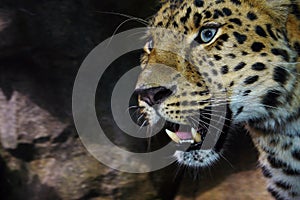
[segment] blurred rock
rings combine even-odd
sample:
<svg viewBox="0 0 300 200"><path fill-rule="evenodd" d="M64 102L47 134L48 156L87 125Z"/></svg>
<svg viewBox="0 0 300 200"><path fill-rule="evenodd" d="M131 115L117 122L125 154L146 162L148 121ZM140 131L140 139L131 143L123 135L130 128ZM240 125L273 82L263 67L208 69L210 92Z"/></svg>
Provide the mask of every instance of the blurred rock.
<svg viewBox="0 0 300 200"><path fill-rule="evenodd" d="M75 134L73 129L67 124L61 122L49 113L32 102L28 97L14 91L10 99L6 98L0 90L0 105L1 143L2 147L1 154L5 161L7 171L5 175L8 182L8 186L12 187L9 199L21 199L25 196L29 199L37 200L42 199L87 199L100 196L112 199L134 199L138 198L136 191L143 193L143 196L152 199L156 194L149 179L146 174L137 175L119 172L102 165L88 154Z"/></svg>
<svg viewBox="0 0 300 200"><path fill-rule="evenodd" d="M50 113L34 104L28 97L16 91L15 90L9 100L6 97L1 90L0 93L0 125L1 123L0 131L0 135L1 141L3 148L8 149L15 149L21 146L26 146L35 145L31 148L41 148L50 146L49 143L53 142L63 131L68 125L61 122L50 114ZM27 160L32 160L30 159L24 159Z"/></svg>

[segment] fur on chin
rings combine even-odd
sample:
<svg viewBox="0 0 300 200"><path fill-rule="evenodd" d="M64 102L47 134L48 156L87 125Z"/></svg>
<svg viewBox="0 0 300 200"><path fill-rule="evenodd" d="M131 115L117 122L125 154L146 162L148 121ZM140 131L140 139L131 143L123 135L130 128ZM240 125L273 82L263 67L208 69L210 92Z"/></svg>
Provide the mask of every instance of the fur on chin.
<svg viewBox="0 0 300 200"><path fill-rule="evenodd" d="M176 151L174 155L174 157L176 157L178 163L189 167L198 168L202 168L207 167L213 165L216 161L220 159L220 155L213 150L194 150L190 151L186 151L188 152L180 151Z"/></svg>

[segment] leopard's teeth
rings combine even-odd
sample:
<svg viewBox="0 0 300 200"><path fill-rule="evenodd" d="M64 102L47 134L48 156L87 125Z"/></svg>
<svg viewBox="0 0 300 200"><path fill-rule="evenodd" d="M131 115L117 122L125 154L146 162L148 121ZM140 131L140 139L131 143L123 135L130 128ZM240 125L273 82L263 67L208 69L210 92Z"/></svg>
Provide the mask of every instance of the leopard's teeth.
<svg viewBox="0 0 300 200"><path fill-rule="evenodd" d="M201 135L193 128L191 128L192 138L193 136L194 141L198 143L201 142Z"/></svg>
<svg viewBox="0 0 300 200"><path fill-rule="evenodd" d="M195 142L194 139L190 139L184 140L179 138L179 136L175 135L177 134L167 129L165 129L166 132L171 139L176 143L181 144L185 143L189 143L191 144Z"/></svg>
<svg viewBox="0 0 300 200"><path fill-rule="evenodd" d="M180 140L179 143L181 144L186 143L193 144L194 142L194 140L192 139L190 140Z"/></svg>
<svg viewBox="0 0 300 200"><path fill-rule="evenodd" d="M167 129L165 129L166 132L171 139L176 143L182 143L180 141L182 140L173 132Z"/></svg>

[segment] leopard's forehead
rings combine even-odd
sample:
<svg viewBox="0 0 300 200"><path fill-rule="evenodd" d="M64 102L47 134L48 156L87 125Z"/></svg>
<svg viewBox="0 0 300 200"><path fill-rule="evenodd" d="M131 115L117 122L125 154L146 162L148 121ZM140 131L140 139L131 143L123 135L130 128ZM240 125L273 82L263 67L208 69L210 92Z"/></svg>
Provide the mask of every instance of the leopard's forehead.
<svg viewBox="0 0 300 200"><path fill-rule="evenodd" d="M240 31L236 36L240 40L244 39L238 35L242 32L247 34L251 28L254 27L257 29L253 37L266 37L268 33L266 33L276 26L277 29L281 28L284 17L281 13L276 11L276 8L271 8L263 5L270 4L265 0L213 0L209 1L205 0L170 0L165 2L150 23L150 27L162 27L167 29L174 30L186 35L190 35L197 34L200 28L205 24L212 22L216 22L220 24L225 25L229 32L235 30ZM259 26L256 28L256 24L269 24L265 29ZM270 33L272 39L276 40L276 34Z"/></svg>
<svg viewBox="0 0 300 200"><path fill-rule="evenodd" d="M202 47L206 48L205 54L211 54L211 56L218 54L217 59L222 55L228 55L229 60L237 58L239 56L245 57L249 52L252 56L266 57L266 51L271 52L273 47L284 40L284 34L282 30L281 16L277 14L269 8L261 6L263 4L257 2L257 0L250 1L248 0L215 0L211 1L197 0L188 0L184 1L178 0L170 0L163 4L161 8L151 21L150 26L174 31L175 34L165 34L168 36L163 36L155 32L152 37L157 46L167 46L172 50L178 46L177 50L185 46L178 42L187 39L184 45L193 42L203 27L210 23L216 23L221 27L222 33L218 37L218 41L212 45L197 45L198 48ZM229 48L224 51L224 41ZM239 46L241 52L235 52ZM272 51L278 51L276 49Z"/></svg>
<svg viewBox="0 0 300 200"><path fill-rule="evenodd" d="M242 2L238 0L215 0L211 1L195 0L182 1L178 0L171 1L164 4L154 18L150 25L152 26L183 30L185 34L187 33L195 31L203 24L207 22L214 21L227 22L223 19L227 17L229 21L234 22L235 25L240 26L242 25L242 21L248 22L250 23L258 19L258 15L254 12L259 12L259 8L255 7L247 2L243 2L243 6L241 7Z"/></svg>

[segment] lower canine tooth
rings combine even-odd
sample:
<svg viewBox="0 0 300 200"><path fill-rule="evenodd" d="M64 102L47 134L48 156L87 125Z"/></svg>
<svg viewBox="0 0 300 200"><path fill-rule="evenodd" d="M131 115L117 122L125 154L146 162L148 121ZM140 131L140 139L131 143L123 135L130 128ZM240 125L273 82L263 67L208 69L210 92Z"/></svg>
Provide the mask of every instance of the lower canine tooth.
<svg viewBox="0 0 300 200"><path fill-rule="evenodd" d="M179 143L180 143L180 139L174 132L170 131L167 129L165 130L168 135L174 142Z"/></svg>
<svg viewBox="0 0 300 200"><path fill-rule="evenodd" d="M193 128L191 128L191 130L192 136L196 143L197 142L201 142L201 135Z"/></svg>
<svg viewBox="0 0 300 200"><path fill-rule="evenodd" d="M194 142L194 140L180 140L179 143L181 144L186 143L193 144Z"/></svg>

